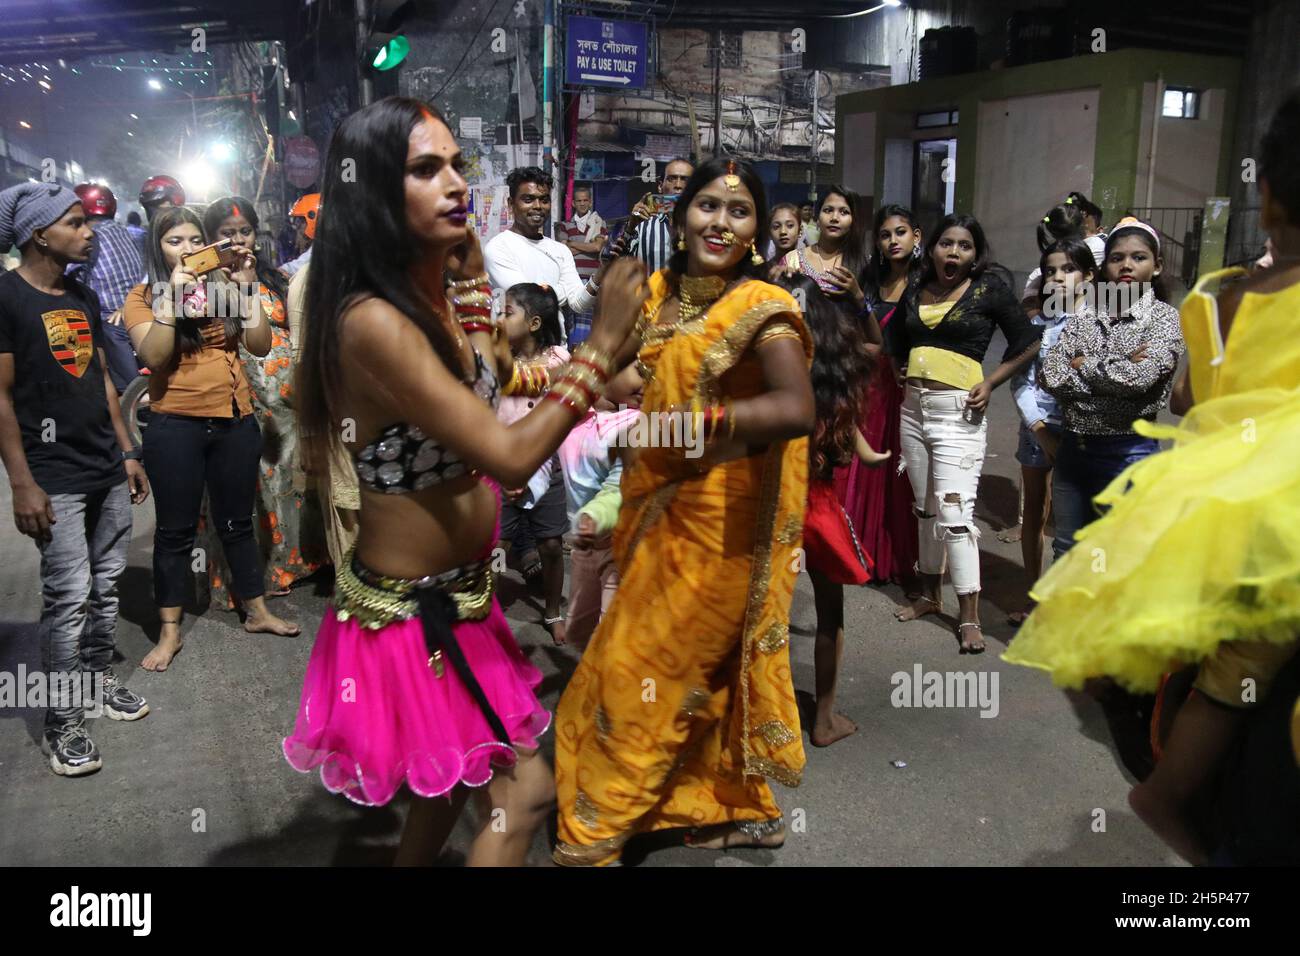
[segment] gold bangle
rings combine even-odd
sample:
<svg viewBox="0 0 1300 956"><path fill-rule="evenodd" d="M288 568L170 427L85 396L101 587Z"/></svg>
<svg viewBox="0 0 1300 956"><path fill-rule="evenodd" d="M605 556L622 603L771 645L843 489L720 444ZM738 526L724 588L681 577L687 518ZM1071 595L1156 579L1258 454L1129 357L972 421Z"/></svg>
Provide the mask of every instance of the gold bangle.
<svg viewBox="0 0 1300 956"><path fill-rule="evenodd" d="M486 273L481 276L459 280L450 284L447 288L454 293L472 290L485 285L490 285L490 276Z"/></svg>
<svg viewBox="0 0 1300 956"><path fill-rule="evenodd" d="M607 379L602 379L601 375L588 365L569 363L565 368L560 377L560 381L579 381L595 391L603 387Z"/></svg>
<svg viewBox="0 0 1300 956"><path fill-rule="evenodd" d="M508 380L502 385L501 392L502 395L514 395L518 388L520 383L519 371L517 364L512 363L511 370L511 374Z"/></svg>
<svg viewBox="0 0 1300 956"><path fill-rule="evenodd" d="M575 348L572 356L572 360L578 360L578 364L589 367L594 373L598 369L604 380L607 381L613 369L615 358L612 353L597 348L584 341Z"/></svg>

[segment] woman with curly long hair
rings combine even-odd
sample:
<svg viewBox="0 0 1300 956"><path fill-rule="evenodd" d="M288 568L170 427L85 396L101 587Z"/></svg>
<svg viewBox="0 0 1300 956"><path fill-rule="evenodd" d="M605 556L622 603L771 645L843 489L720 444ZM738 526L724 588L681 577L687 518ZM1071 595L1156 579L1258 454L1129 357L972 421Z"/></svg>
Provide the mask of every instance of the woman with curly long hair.
<svg viewBox="0 0 1300 956"><path fill-rule="evenodd" d="M805 564L813 585L817 619L815 645L816 715L810 739L815 746L826 746L857 731L856 724L834 710L835 687L844 638L843 585L864 585L872 576L872 558L864 554L852 523L835 492L833 478L835 469L855 460L868 467L877 467L891 455L872 449L859 427L858 418L865 401L873 367L862 332L850 316L827 298L812 277L794 276L781 281L800 304L814 344L814 358L810 374L816 407L816 423L809 447L809 482L803 541Z"/></svg>

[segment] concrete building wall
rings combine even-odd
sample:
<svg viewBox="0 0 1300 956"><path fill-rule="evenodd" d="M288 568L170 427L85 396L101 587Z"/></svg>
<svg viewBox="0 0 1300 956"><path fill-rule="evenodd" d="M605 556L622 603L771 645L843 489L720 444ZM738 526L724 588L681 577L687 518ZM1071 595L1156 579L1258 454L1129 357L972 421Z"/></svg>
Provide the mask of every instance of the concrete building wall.
<svg viewBox="0 0 1300 956"><path fill-rule="evenodd" d="M1134 206L1201 208L1206 197L1216 194L1220 147L1225 132L1224 89L1202 90L1200 113L1196 120L1159 116L1159 129L1155 136L1155 176L1150 177L1153 125L1160 110L1156 98L1156 83L1148 82L1143 85L1140 142L1134 189Z"/></svg>
<svg viewBox="0 0 1300 956"><path fill-rule="evenodd" d="M1036 266L1039 257L1035 231L1027 225L1037 223L1047 210L1061 201L1072 188L1089 195L1092 191L1099 90L1095 88L981 101L979 108L974 213L984 228L998 261L1018 272L1029 272Z"/></svg>
<svg viewBox="0 0 1300 956"><path fill-rule="evenodd" d="M911 201L911 171L905 151L918 139L958 138L955 207L957 212L989 212L976 195L985 176L1007 176L1004 187L1013 198L1022 192L1022 179L1036 177L1035 166L1042 163L1025 145L1037 142L1031 129L1024 132L1017 143L980 129L981 104L1089 89L1096 89L1091 196L1110 222L1134 206L1143 117L1142 87L1162 76L1169 85L1222 90L1220 116L1235 115L1241 62L1233 58L1130 49L951 77L844 95L837 100L837 123L844 128L853 114L875 113L876 190L880 201ZM1175 165L1169 176L1199 185L1209 195L1222 195L1231 173L1239 173L1227 134L1197 144L1199 165L1189 181L1187 171ZM1022 225L1030 239L1016 239L1008 259L1025 257L1036 221L1058 196L1057 189L1034 200ZM960 113L956 127L920 131L915 128L917 113L955 109ZM1073 170L1074 162L1059 174L1059 196L1075 187L1074 178L1085 170ZM841 142L836 155L842 165L845 159Z"/></svg>
<svg viewBox="0 0 1300 956"><path fill-rule="evenodd" d="M870 112L852 115L846 119L843 129L838 132L844 139L845 162L842 173L842 185L865 196L873 196L876 181L875 168L875 142L876 114Z"/></svg>

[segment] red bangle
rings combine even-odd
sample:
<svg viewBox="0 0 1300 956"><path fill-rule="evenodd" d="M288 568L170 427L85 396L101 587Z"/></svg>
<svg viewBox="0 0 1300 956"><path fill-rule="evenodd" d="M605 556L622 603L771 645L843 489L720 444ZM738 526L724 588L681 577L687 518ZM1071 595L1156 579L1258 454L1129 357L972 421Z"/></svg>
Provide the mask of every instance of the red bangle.
<svg viewBox="0 0 1300 956"><path fill-rule="evenodd" d="M561 384L580 389L585 395L589 404L594 405L598 397L595 391L582 381L578 379L566 378L555 384L558 386Z"/></svg>
<svg viewBox="0 0 1300 956"><path fill-rule="evenodd" d="M490 324L478 322L460 322L461 327L466 333L485 332L492 332L492 327Z"/></svg>
<svg viewBox="0 0 1300 956"><path fill-rule="evenodd" d="M571 363L584 365L590 368L595 372L602 383L608 380L609 374L608 370L585 358L580 356L574 356L570 358Z"/></svg>
<svg viewBox="0 0 1300 956"><path fill-rule="evenodd" d="M552 400L566 408L578 419L585 417L585 413L573 400L554 391L549 391L543 396L543 400Z"/></svg>

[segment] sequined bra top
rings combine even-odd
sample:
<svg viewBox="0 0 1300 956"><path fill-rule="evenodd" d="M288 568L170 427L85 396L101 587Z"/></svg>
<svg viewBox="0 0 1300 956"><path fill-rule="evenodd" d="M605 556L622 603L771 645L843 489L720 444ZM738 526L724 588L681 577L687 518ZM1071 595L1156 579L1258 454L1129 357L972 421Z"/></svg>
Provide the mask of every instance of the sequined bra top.
<svg viewBox="0 0 1300 956"><path fill-rule="evenodd" d="M470 469L455 453L438 445L418 428L407 423L396 423L385 428L376 440L364 447L355 457L356 473L361 486L386 494L403 494L424 489L467 473ZM499 384L494 372L474 349L476 371L472 391L496 409L499 397Z"/></svg>

